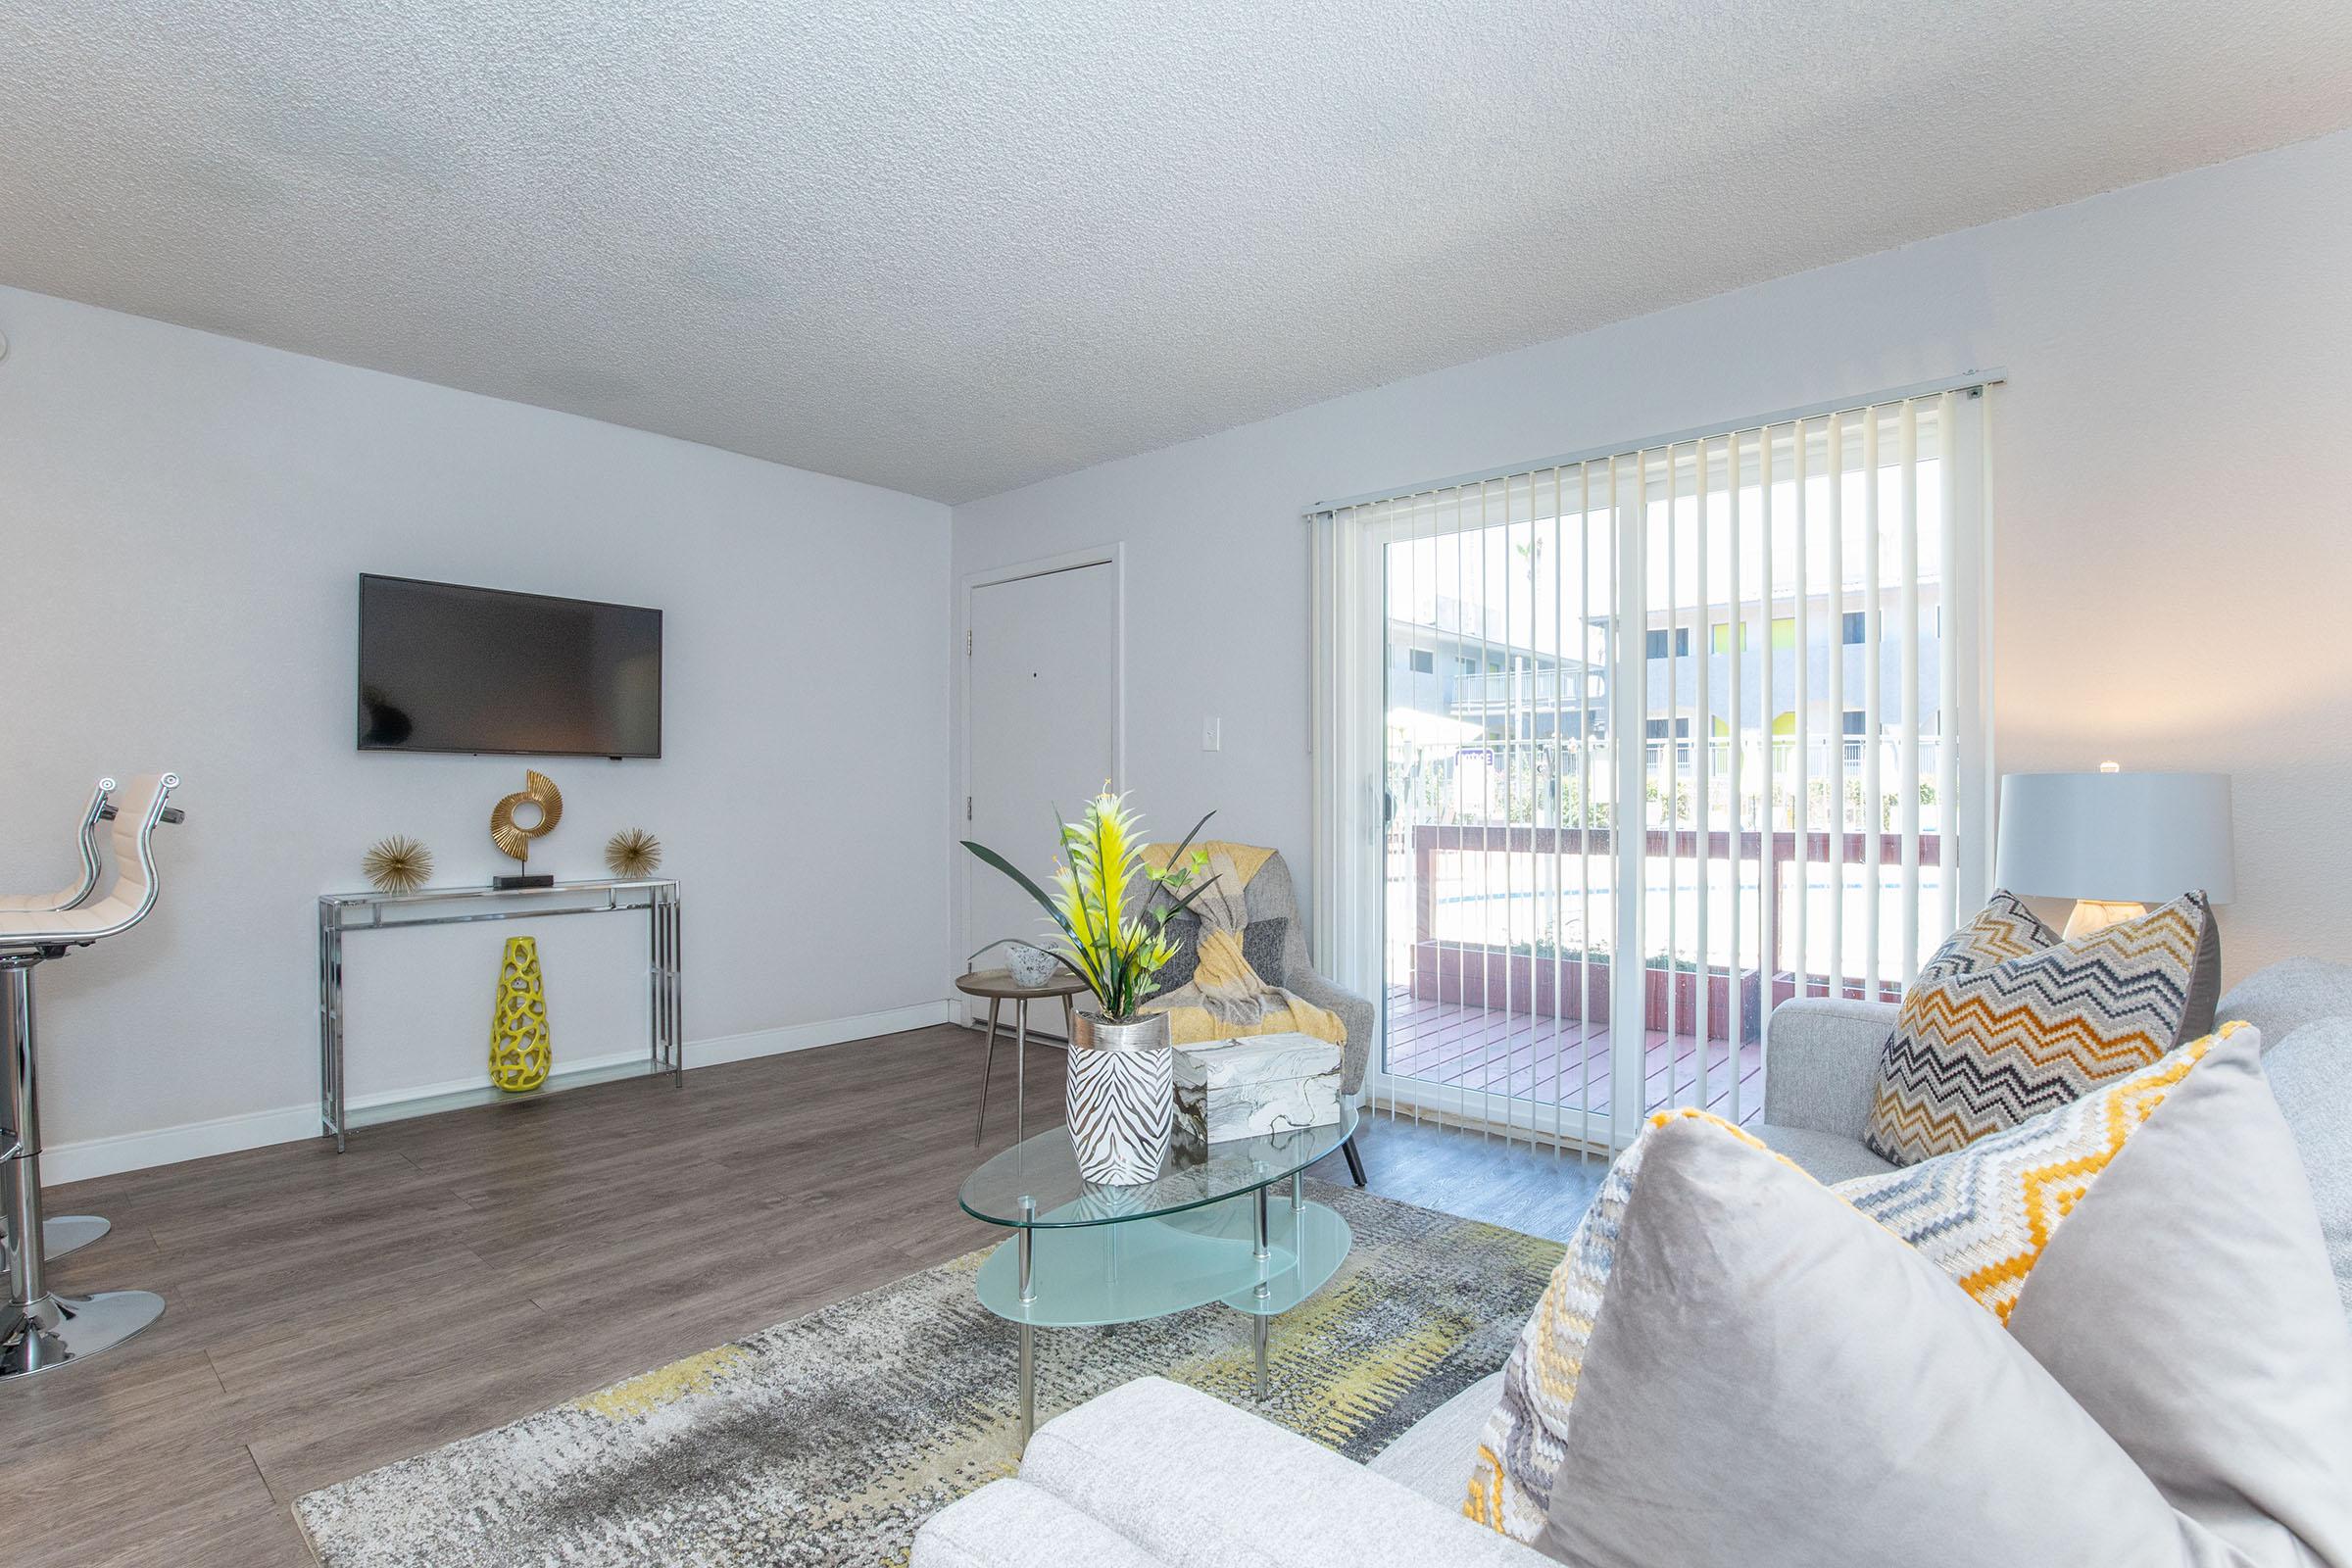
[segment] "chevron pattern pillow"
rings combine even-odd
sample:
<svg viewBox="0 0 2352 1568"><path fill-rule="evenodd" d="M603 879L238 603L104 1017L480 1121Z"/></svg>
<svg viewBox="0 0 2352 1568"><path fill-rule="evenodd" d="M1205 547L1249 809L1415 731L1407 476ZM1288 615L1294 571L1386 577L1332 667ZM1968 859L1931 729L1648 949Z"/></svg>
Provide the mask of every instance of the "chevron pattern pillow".
<svg viewBox="0 0 2352 1568"><path fill-rule="evenodd" d="M1923 984L1990 967L2007 960L2028 956L2059 945L2063 939L2013 894L1997 890L1978 916L1952 933L1920 969L1915 984Z"/></svg>
<svg viewBox="0 0 2352 1568"><path fill-rule="evenodd" d="M2261 1036L2250 1025L2233 1022L2073 1102L1959 1150L1893 1172L1840 1182L1831 1190L1917 1250L2005 1323L2030 1272L2063 1221L2138 1129L2218 1044L2243 1033L2245 1054L2258 1054Z"/></svg>
<svg viewBox="0 0 2352 1568"><path fill-rule="evenodd" d="M2213 1002L2203 991L2218 986L2218 947L2209 906L2201 892L2083 937L1985 961L2000 945L2029 945L2048 931L2004 893L1971 926L1973 945L1948 943L1904 998L1896 1027L1883 1051L1865 1146L1900 1166L1947 1153L2077 1099L2101 1084L2135 1071L2210 1026Z"/></svg>

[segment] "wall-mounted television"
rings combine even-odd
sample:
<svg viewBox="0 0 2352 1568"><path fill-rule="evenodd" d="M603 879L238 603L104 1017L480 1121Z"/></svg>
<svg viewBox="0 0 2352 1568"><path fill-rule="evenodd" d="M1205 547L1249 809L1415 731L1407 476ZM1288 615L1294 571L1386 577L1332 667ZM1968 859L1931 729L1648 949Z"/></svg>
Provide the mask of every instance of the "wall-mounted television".
<svg viewBox="0 0 2352 1568"><path fill-rule="evenodd" d="M661 755L662 615L662 611L363 573L359 581L358 747L363 750L656 759Z"/></svg>

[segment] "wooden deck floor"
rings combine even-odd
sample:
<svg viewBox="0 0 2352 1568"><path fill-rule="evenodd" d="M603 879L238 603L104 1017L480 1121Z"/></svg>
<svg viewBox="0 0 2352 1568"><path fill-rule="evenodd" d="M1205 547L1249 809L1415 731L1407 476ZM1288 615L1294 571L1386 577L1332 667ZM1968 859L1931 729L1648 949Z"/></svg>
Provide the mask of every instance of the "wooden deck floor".
<svg viewBox="0 0 2352 1568"><path fill-rule="evenodd" d="M1539 1126L1552 1127L1552 1105L1573 1119L1587 1109L1605 1116L1611 1097L1608 1027L1495 1008L1484 1009L1415 999L1401 985L1389 991L1390 1074L1475 1093L1533 1102ZM1747 1124L1761 1118L1763 1058L1760 1042L1748 1042L1738 1048L1736 1071L1731 1041L1706 1041L1702 1102L1700 1043L1689 1033L1675 1035L1646 1031L1644 1113L1671 1106L1700 1106Z"/></svg>

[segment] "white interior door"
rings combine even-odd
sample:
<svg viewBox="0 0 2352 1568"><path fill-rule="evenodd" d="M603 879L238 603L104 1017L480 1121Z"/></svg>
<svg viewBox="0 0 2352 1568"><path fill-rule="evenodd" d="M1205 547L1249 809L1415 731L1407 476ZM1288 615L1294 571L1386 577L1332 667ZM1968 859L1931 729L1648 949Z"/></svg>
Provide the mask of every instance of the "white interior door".
<svg viewBox="0 0 2352 1568"><path fill-rule="evenodd" d="M1114 774L1117 599L1115 565L1100 563L973 588L971 593L967 735L969 796L964 836L999 853L1046 887L1056 857L1055 810L1070 816ZM1004 877L974 860L967 875L966 951L1000 937L1039 940L1044 918L1033 903ZM1059 1008L1033 1013L1033 1020L1059 1029ZM1003 956L992 953L974 966L998 967Z"/></svg>

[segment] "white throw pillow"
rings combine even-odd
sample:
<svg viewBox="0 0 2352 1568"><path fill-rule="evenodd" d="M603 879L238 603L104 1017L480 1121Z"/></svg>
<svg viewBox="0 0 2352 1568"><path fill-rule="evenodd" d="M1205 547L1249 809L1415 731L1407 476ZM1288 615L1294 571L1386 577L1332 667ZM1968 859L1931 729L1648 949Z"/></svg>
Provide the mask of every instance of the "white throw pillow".
<svg viewBox="0 0 2352 1568"><path fill-rule="evenodd" d="M2341 1312L2318 1211L2290 1131L2268 1085L2256 1031L2243 1027L2218 1040L2075 1203L2025 1281L2007 1320L2011 1334L2117 1441L2172 1503L2263 1564L2352 1564L2352 1331Z"/></svg>
<svg viewBox="0 0 2352 1568"><path fill-rule="evenodd" d="M2219 1519L2211 1526L2177 1508L2129 1452L2008 1331L1926 1257L1787 1162L1713 1118L1682 1117L1651 1132L1584 1356L1547 1509L1542 1549L1584 1568L1972 1568L1991 1563L2074 1568L2239 1568L2298 1563L2352 1568L2333 1556L2277 1554ZM2238 1296L2251 1333L2269 1298L2257 1280L2215 1283ZM2158 1347L2145 1375L2163 1380L2205 1345ZM2327 1513L2324 1501L2246 1498L2256 1512ZM2290 1481L2297 1489L2352 1462L2342 1449Z"/></svg>

